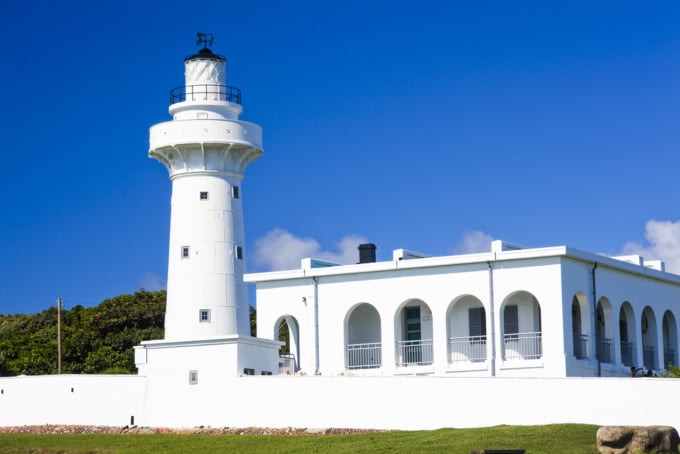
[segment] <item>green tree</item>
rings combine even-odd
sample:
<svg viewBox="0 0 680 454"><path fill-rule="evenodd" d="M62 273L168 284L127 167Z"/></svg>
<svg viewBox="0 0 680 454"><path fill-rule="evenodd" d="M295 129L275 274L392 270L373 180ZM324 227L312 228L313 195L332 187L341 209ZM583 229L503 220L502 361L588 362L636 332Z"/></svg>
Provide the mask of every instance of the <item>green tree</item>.
<svg viewBox="0 0 680 454"><path fill-rule="evenodd" d="M256 314L256 308L251 305L249 308L250 330L250 332L251 336L256 337L257 335Z"/></svg>
<svg viewBox="0 0 680 454"><path fill-rule="evenodd" d="M662 377L671 378L680 378L680 367L674 366L671 364L669 364L666 369L662 372L660 376Z"/></svg>
<svg viewBox="0 0 680 454"><path fill-rule="evenodd" d="M131 295L125 294L104 301L97 306L86 308L78 305L67 311L62 311L62 373L101 373L109 371L135 373L133 347L144 340L160 339L164 336L163 326L166 298L166 291L149 292L142 290ZM53 307L36 314L0 315L0 376L28 375L57 373L57 309Z"/></svg>
<svg viewBox="0 0 680 454"><path fill-rule="evenodd" d="M128 368L129 359L129 355L114 348L108 345L103 345L98 349L89 353L85 361L83 369L83 373L102 373L111 369L130 372Z"/></svg>

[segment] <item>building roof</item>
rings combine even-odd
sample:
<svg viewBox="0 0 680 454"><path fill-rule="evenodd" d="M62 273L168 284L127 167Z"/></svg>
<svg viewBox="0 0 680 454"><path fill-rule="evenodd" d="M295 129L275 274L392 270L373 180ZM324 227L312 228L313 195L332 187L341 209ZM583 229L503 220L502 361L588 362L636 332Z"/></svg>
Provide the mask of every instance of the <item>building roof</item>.
<svg viewBox="0 0 680 454"><path fill-rule="evenodd" d="M612 257L580 250L565 246L559 246L539 248L525 248L500 241L494 241L490 252L416 258L403 260L399 259L369 263L345 265L335 265L313 259L303 259L301 267L297 269L245 274L244 280L250 283L267 282L312 277L349 275L400 270L462 265L479 264L550 258L565 258L585 263L598 264L598 266L673 284L680 285L680 275L665 272L663 262L657 261L646 262L642 256L632 256ZM323 266L314 266L320 262Z"/></svg>

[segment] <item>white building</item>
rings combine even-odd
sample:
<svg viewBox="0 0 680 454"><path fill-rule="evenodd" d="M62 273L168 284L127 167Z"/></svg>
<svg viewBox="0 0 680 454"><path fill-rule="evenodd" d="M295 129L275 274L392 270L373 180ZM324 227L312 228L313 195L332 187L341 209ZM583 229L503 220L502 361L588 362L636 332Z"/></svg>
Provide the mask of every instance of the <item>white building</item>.
<svg viewBox="0 0 680 454"><path fill-rule="evenodd" d="M258 335L279 340L281 329L289 328L292 366L314 374L390 375L421 374L445 376L516 377L630 376L632 366L658 371L677 361L678 327L676 320L680 313L680 276L666 273L661 262L646 263L638 256L612 258L563 247L526 249L496 240L488 253L439 257L429 257L403 250L395 250L391 261L375 262L375 245L361 245L359 264L338 266L310 259L303 260L301 269L246 275L245 280L256 284Z"/></svg>

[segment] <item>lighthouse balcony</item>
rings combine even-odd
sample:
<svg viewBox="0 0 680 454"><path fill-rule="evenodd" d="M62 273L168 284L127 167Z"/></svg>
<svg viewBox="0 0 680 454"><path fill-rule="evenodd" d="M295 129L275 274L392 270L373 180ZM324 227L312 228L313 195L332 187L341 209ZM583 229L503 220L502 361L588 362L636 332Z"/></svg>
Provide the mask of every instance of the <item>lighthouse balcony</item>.
<svg viewBox="0 0 680 454"><path fill-rule="evenodd" d="M241 105L242 94L240 89L228 85L210 84L195 84L177 87L171 90L170 95L170 105L182 102L222 101L225 101Z"/></svg>
<svg viewBox="0 0 680 454"><path fill-rule="evenodd" d="M262 150L262 129L258 124L237 120L205 119L203 120L192 120L170 121L157 124L150 128L150 150L185 144L228 144L241 145Z"/></svg>

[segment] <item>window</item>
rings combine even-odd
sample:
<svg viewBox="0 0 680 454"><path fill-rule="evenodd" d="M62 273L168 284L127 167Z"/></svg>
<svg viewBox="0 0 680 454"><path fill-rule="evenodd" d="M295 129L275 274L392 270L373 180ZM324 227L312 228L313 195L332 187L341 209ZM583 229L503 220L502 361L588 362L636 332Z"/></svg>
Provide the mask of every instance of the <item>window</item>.
<svg viewBox="0 0 680 454"><path fill-rule="evenodd" d="M206 191L201 191L199 196L200 200L208 200L208 192Z"/></svg>
<svg viewBox="0 0 680 454"><path fill-rule="evenodd" d="M209 323L210 321L210 309L200 309L199 312L199 322L204 323Z"/></svg>
<svg viewBox="0 0 680 454"><path fill-rule="evenodd" d="M189 373L189 383L190 385L194 385L198 383L198 371L196 370L190 370Z"/></svg>
<svg viewBox="0 0 680 454"><path fill-rule="evenodd" d="M243 254L242 247L240 246L236 246L236 258L240 260L241 259L243 259Z"/></svg>
<svg viewBox="0 0 680 454"><path fill-rule="evenodd" d="M516 339L519 332L518 313L518 305L507 305L504 310L504 335L512 335Z"/></svg>
<svg viewBox="0 0 680 454"><path fill-rule="evenodd" d="M239 186L232 186L232 197L235 199L239 199L240 197L240 191Z"/></svg>
<svg viewBox="0 0 680 454"><path fill-rule="evenodd" d="M486 324L485 313L484 308L480 307L475 308L470 308L468 312L469 312L469 336L471 337L486 336Z"/></svg>
<svg viewBox="0 0 680 454"><path fill-rule="evenodd" d="M243 374L246 375L255 375L255 370L251 368L244 368L244 370Z"/></svg>
<svg viewBox="0 0 680 454"><path fill-rule="evenodd" d="M182 259L189 258L189 246L182 246L181 249L181 257Z"/></svg>
<svg viewBox="0 0 680 454"><path fill-rule="evenodd" d="M621 342L628 342L628 333L627 320L623 319L619 319L620 334L620 338Z"/></svg>
<svg viewBox="0 0 680 454"><path fill-rule="evenodd" d="M406 340L421 340L421 329L420 310L420 306L413 306L404 308L405 321L405 334Z"/></svg>

